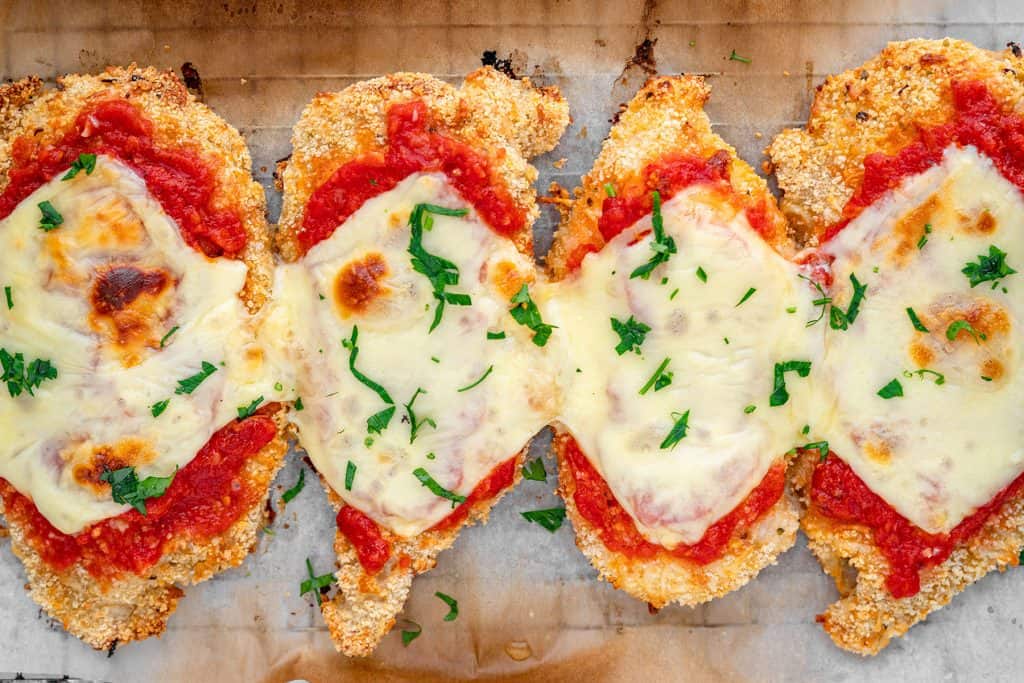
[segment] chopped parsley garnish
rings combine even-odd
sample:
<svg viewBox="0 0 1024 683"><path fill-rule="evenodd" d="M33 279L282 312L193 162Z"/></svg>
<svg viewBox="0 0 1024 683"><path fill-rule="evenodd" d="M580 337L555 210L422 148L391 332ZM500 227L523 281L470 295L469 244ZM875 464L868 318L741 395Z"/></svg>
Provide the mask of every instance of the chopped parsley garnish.
<svg viewBox="0 0 1024 683"><path fill-rule="evenodd" d="M294 407L297 412L304 410L304 405L301 397L297 397L294 403Z"/></svg>
<svg viewBox="0 0 1024 683"><path fill-rule="evenodd" d="M486 370L479 378L472 383L456 390L459 393L464 392L474 388L484 381L491 373L493 370L494 365L490 365Z"/></svg>
<svg viewBox="0 0 1024 683"><path fill-rule="evenodd" d="M522 517L529 522L537 524L552 533L554 533L560 528L564 521L566 514L565 508L550 508L521 512Z"/></svg>
<svg viewBox="0 0 1024 683"><path fill-rule="evenodd" d="M734 307L738 307L747 301L757 291L755 287L750 287L739 301L735 305Z"/></svg>
<svg viewBox="0 0 1024 683"><path fill-rule="evenodd" d="M914 328L918 331L928 333L929 331L923 324L916 313L913 308L909 307L906 310L908 316Z"/></svg>
<svg viewBox="0 0 1024 683"><path fill-rule="evenodd" d="M427 417L418 419L413 409L413 405L418 395L428 393L421 388L417 388L414 393L409 402L404 405L410 426L410 444L414 443L415 439L418 435L420 430L424 425L428 424L435 429L437 428L436 422L431 418Z"/></svg>
<svg viewBox="0 0 1024 683"><path fill-rule="evenodd" d="M161 338L160 344L160 348L164 348L170 338L175 332L179 330L179 326L175 325Z"/></svg>
<svg viewBox="0 0 1024 683"><path fill-rule="evenodd" d="M14 304L13 300L12 287L10 286L5 286L4 289L5 296L7 307L9 310L13 308Z"/></svg>
<svg viewBox="0 0 1024 683"><path fill-rule="evenodd" d="M817 318L807 321L805 326L810 327L822 320L828 307L832 302L832 298L827 296L821 285L816 281L804 275L800 274L797 276L807 281L818 291L819 298L812 301L813 306L820 306L819 314Z"/></svg>
<svg viewBox="0 0 1024 683"><path fill-rule="evenodd" d="M786 387L785 378L785 372L796 372L799 377L806 378L810 372L811 366L811 361L790 360L780 363L775 363L774 370L773 391L770 397L769 404L772 408L783 405L788 402L790 396Z"/></svg>
<svg viewBox="0 0 1024 683"><path fill-rule="evenodd" d="M429 204L416 204L409 218L411 235L408 253L412 256L411 263L414 270L426 276L432 285L434 298L438 301L429 331L431 332L439 325L446 304L461 305L471 305L470 295L446 291L446 286L459 284L459 272L457 266L451 261L427 252L422 243L423 229L429 230L433 222L431 214L451 216L466 216L468 209L452 209Z"/></svg>
<svg viewBox="0 0 1024 683"><path fill-rule="evenodd" d="M453 509L457 504L465 503L466 497L448 490L443 487L423 468L417 468L413 471L413 475L420 481L422 485L428 488L434 495L451 501Z"/></svg>
<svg viewBox="0 0 1024 683"><path fill-rule="evenodd" d="M639 391L639 395L644 395L653 387L655 392L671 384L673 376L672 372L665 372L671 358L665 358L657 368L654 373Z"/></svg>
<svg viewBox="0 0 1024 683"><path fill-rule="evenodd" d="M756 405L752 404L748 404L744 409L744 414L749 414L753 413L756 409Z"/></svg>
<svg viewBox="0 0 1024 683"><path fill-rule="evenodd" d="M675 288L671 293L669 297L669 300L674 300L674 299L677 295L679 292L679 288Z"/></svg>
<svg viewBox="0 0 1024 683"><path fill-rule="evenodd" d="M487 334L487 340L500 340L506 338L506 333L503 331L496 332L492 332L488 331Z"/></svg>
<svg viewBox="0 0 1024 683"><path fill-rule="evenodd" d="M314 594L318 606L322 604L321 593L321 589L328 587L334 582L335 577L333 573L317 576L315 574L310 560L307 556L306 563L309 578L302 581L300 585L300 597L311 592Z"/></svg>
<svg viewBox="0 0 1024 683"><path fill-rule="evenodd" d="M422 627L417 623L409 621L409 625L415 629L403 629L401 632L402 645L407 647L410 643L422 634Z"/></svg>
<svg viewBox="0 0 1024 683"><path fill-rule="evenodd" d="M965 331L971 335L979 345L981 340L986 340L987 338L985 334L977 332L967 320L961 319L953 322L949 325L946 331L947 340L954 341L961 330Z"/></svg>
<svg viewBox="0 0 1024 683"><path fill-rule="evenodd" d="M901 397L904 395L902 386L898 379L894 378L884 386L877 392L877 395L884 399L889 399L897 397Z"/></svg>
<svg viewBox="0 0 1024 683"><path fill-rule="evenodd" d="M555 326L543 322L538 308L529 294L528 285L524 283L518 292L511 298L510 302L515 305L509 311L514 320L520 324L534 331L532 340L535 345L542 347L546 344Z"/></svg>
<svg viewBox="0 0 1024 683"><path fill-rule="evenodd" d="M860 306L864 298L867 287L868 286L859 282L854 273L850 273L850 280L854 290L846 312L836 306L834 302L831 304L830 315L830 328L838 330L846 330L854 322L858 315Z"/></svg>
<svg viewBox="0 0 1024 683"><path fill-rule="evenodd" d="M448 595L441 592L435 592L435 596L448 605L449 611L442 620L447 621L454 621L457 617L459 613L458 604L457 600Z"/></svg>
<svg viewBox="0 0 1024 683"><path fill-rule="evenodd" d="M729 61L735 61L740 62L746 64L751 64L752 60L749 58L743 57L737 54L733 49L729 57Z"/></svg>
<svg viewBox="0 0 1024 683"><path fill-rule="evenodd" d="M350 371L357 380L375 392L388 406L367 419L367 432L381 434L387 428L395 412L395 407L393 399L384 387L372 380L356 368L356 362L359 350L358 341L358 326L354 326L350 338L342 341L342 346L349 350L349 365ZM302 410L301 397L296 402L296 410Z"/></svg>
<svg viewBox="0 0 1024 683"><path fill-rule="evenodd" d="M981 376L981 378L983 381L990 382L992 381L992 378L987 376Z"/></svg>
<svg viewBox="0 0 1024 683"><path fill-rule="evenodd" d="M283 390L283 384L280 382L276 382L274 385L274 390L278 392L284 391Z"/></svg>
<svg viewBox="0 0 1024 683"><path fill-rule="evenodd" d="M241 406L237 408L237 413L238 415L237 420L241 421L252 416L260 405L264 402L265 398L261 395L245 406Z"/></svg>
<svg viewBox="0 0 1024 683"><path fill-rule="evenodd" d="M165 411L169 404L170 399L164 399L166 400L159 401L155 403L150 407L151 415L155 418L161 415Z"/></svg>
<svg viewBox="0 0 1024 683"><path fill-rule="evenodd" d="M623 322L613 317L609 319L613 331L619 336L620 342L616 345L615 350L620 356L629 351L633 351L639 355L641 346L645 338L647 332L651 331L651 327L637 320L631 315L627 321Z"/></svg>
<svg viewBox="0 0 1024 683"><path fill-rule="evenodd" d="M945 383L945 379L944 374L925 368L912 371L907 370L903 372L903 375L908 378L912 378L916 374L920 379L924 379L925 374L929 374L935 376L934 383L941 386Z"/></svg>
<svg viewBox="0 0 1024 683"><path fill-rule="evenodd" d="M24 391L34 397L34 389L39 387L43 381L56 379L58 375L57 369L49 360L39 359L34 360L26 366L23 354L19 352L12 355L6 349L0 348L0 365L3 371L0 382L5 382L11 397L17 397Z"/></svg>
<svg viewBox="0 0 1024 683"><path fill-rule="evenodd" d="M175 394L191 394L202 384L204 380L214 373L217 369L215 365L206 361L202 361L201 370L195 374L184 379L178 381L178 386L175 390Z"/></svg>
<svg viewBox="0 0 1024 683"><path fill-rule="evenodd" d="M523 465L521 469L523 477L528 480L539 481L546 481L546 470L542 460L539 457L533 460L528 461Z"/></svg>
<svg viewBox="0 0 1024 683"><path fill-rule="evenodd" d="M616 197L616 191L614 187L611 183L605 183L603 187L605 192L608 197L612 198Z"/></svg>
<svg viewBox="0 0 1024 683"><path fill-rule="evenodd" d="M676 253L676 245L673 238L665 234L663 220L661 212L661 197L659 191L652 191L652 218L653 238L650 245L654 254L647 263L636 268L630 275L630 279L639 278L647 280L657 266L667 261L671 255Z"/></svg>
<svg viewBox="0 0 1024 683"><path fill-rule="evenodd" d="M383 430L387 428L396 411L396 406L392 405L367 418L367 429L368 433L382 434Z"/></svg>
<svg viewBox="0 0 1024 683"><path fill-rule="evenodd" d="M698 266L696 270L696 276L701 282L706 283L708 278L706 271L702 267Z"/></svg>
<svg viewBox="0 0 1024 683"><path fill-rule="evenodd" d="M440 364L440 360L439 358L435 356L431 356L431 361L435 363Z"/></svg>
<svg viewBox="0 0 1024 683"><path fill-rule="evenodd" d="M805 444L800 448L803 450L819 450L820 462L824 462L827 458L829 451L829 442L824 440Z"/></svg>
<svg viewBox="0 0 1024 683"><path fill-rule="evenodd" d="M672 428L660 445L660 449L670 449L675 447L686 435L688 427L689 409L683 414L675 412L670 415L675 422Z"/></svg>
<svg viewBox="0 0 1024 683"><path fill-rule="evenodd" d="M305 485L305 469L301 469L299 477L296 483L290 488L285 491L282 496L283 501L286 503L290 502L300 494Z"/></svg>
<svg viewBox="0 0 1024 683"><path fill-rule="evenodd" d="M355 463L350 460L347 462L344 486L346 491L351 491L354 480L357 470Z"/></svg>
<svg viewBox="0 0 1024 683"><path fill-rule="evenodd" d="M795 306L790 306L785 309L788 314L793 314L797 312L797 307Z"/></svg>
<svg viewBox="0 0 1024 683"><path fill-rule="evenodd" d="M54 207L50 201L43 201L37 205L41 212L41 216L39 228L45 232L53 231L63 223L63 217Z"/></svg>
<svg viewBox="0 0 1024 683"><path fill-rule="evenodd" d="M1008 266L1005 261L1007 254L995 246L990 244L988 255L979 255L977 263L971 262L967 263L961 272L968 277L972 288L984 282L993 281L992 289L996 288L1002 278L1017 272L1016 270Z"/></svg>
<svg viewBox="0 0 1024 683"><path fill-rule="evenodd" d="M113 501L117 503L130 505L143 515L147 515L146 500L162 496L171 484L178 470L166 477L158 477L150 476L140 481L133 465L115 470L105 469L100 476L100 480L109 483L111 487L111 494Z"/></svg>
<svg viewBox="0 0 1024 683"><path fill-rule="evenodd" d="M916 245L918 250L922 249L928 241L928 235L931 234L932 230L931 224L925 224L923 233Z"/></svg>
<svg viewBox="0 0 1024 683"><path fill-rule="evenodd" d="M67 172L61 179L63 181L69 180L75 177L80 171L85 170L86 175L91 175L95 168L97 158L96 154L85 153L81 153L73 163Z"/></svg>
<svg viewBox="0 0 1024 683"><path fill-rule="evenodd" d="M804 436L805 435L809 434L810 428L810 424L806 424L801 428L801 432Z"/></svg>

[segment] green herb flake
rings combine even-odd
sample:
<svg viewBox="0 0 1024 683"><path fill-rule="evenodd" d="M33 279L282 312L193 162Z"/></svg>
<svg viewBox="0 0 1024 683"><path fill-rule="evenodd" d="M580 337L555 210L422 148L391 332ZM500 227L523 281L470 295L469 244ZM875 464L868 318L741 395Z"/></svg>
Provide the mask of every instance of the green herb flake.
<svg viewBox="0 0 1024 683"><path fill-rule="evenodd" d="M159 401L153 404L150 408L151 415L155 418L160 416L166 409L169 405L170 399L164 399L166 400Z"/></svg>
<svg viewBox="0 0 1024 683"><path fill-rule="evenodd" d="M992 378L987 376L981 376L981 378L983 381L990 382L992 381Z"/></svg>
<svg viewBox="0 0 1024 683"><path fill-rule="evenodd" d="M926 368L922 368L914 371L907 370L902 373L907 378L911 378L916 375L923 380L926 374L934 375L934 384L942 386L945 382L945 378L943 374Z"/></svg>
<svg viewBox="0 0 1024 683"><path fill-rule="evenodd" d="M408 421L410 425L410 444L414 443L415 439L419 434L419 430L425 425L429 424L432 428L436 429L437 425L433 418L428 417L422 418L418 418L413 408L414 402L421 393L426 394L427 392L421 388L417 388L408 403L404 404Z"/></svg>
<svg viewBox="0 0 1024 683"><path fill-rule="evenodd" d="M64 220L62 216L54 207L50 201L43 201L37 205L41 212L41 216L39 228L45 232L49 232L57 228L62 224Z"/></svg>
<svg viewBox="0 0 1024 683"><path fill-rule="evenodd" d="M879 390L878 390L877 395L884 399L891 399L897 397L901 397L904 395L902 386L898 379L894 378Z"/></svg>
<svg viewBox="0 0 1024 683"><path fill-rule="evenodd" d="M671 417L674 421L673 427L660 445L660 449L672 449L685 437L688 427L689 409L683 413L672 412Z"/></svg>
<svg viewBox="0 0 1024 683"><path fill-rule="evenodd" d="M985 334L978 333L967 320L961 319L953 322L947 327L946 336L948 340L953 341L956 339L960 331L965 331L973 337L979 345L981 340L986 340L987 338Z"/></svg>
<svg viewBox="0 0 1024 683"><path fill-rule="evenodd" d="M174 325L161 339L160 344L160 348L165 348L166 345L171 336L180 329L178 325Z"/></svg>
<svg viewBox="0 0 1024 683"><path fill-rule="evenodd" d="M411 256L411 264L414 270L427 277L433 288L433 294L438 303L429 329L430 333L440 324L446 304L459 305L471 305L470 295L447 291L446 286L459 284L459 269L453 262L428 252L422 244L423 231L431 229L433 222L431 214L460 217L468 214L468 209L452 209L429 204L417 204L410 215L409 222L411 232L410 243L407 251Z"/></svg>
<svg viewBox="0 0 1024 683"><path fill-rule="evenodd" d="M651 327L641 322L635 320L631 315L628 320L623 322L613 317L610 320L611 328L618 336L620 340L614 349L620 356L629 351L634 351L638 356L641 352L640 348L645 338L647 332L651 331Z"/></svg>
<svg viewBox="0 0 1024 683"><path fill-rule="evenodd" d="M830 328L837 330L847 330L849 326L854 322L858 315L861 304L865 296L867 285L859 282L854 273L850 273L850 280L853 287L853 294L851 298L847 309L845 312L832 303L830 313Z"/></svg>
<svg viewBox="0 0 1024 683"><path fill-rule="evenodd" d="M799 377L806 378L810 372L811 366L811 361L792 360L774 364L773 392L770 396L769 405L772 407L777 407L783 405L788 402L790 396L786 387L785 378L785 372L796 372Z"/></svg>
<svg viewBox="0 0 1024 683"><path fill-rule="evenodd" d="M566 514L565 508L550 508L521 512L522 517L529 522L537 524L552 533L554 533L560 528L564 521Z"/></svg>
<svg viewBox="0 0 1024 683"><path fill-rule="evenodd" d="M909 307L906 310L908 316L915 330L926 333L930 332L923 324L916 313L913 308Z"/></svg>
<svg viewBox="0 0 1024 683"><path fill-rule="evenodd" d="M644 395L653 387L656 392L672 383L673 373L665 371L670 362L670 358L665 358L659 365L655 371L639 391L639 395Z"/></svg>
<svg viewBox="0 0 1024 683"><path fill-rule="evenodd" d="M1018 272L1006 264L1006 253L995 246L990 244L988 255L978 255L978 263L970 262L960 271L968 278L972 288L984 282L993 281L992 289L996 289L1001 279Z"/></svg>
<svg viewBox="0 0 1024 683"><path fill-rule="evenodd" d="M503 331L497 332L493 332L487 331L487 340L501 340L506 338L506 333Z"/></svg>
<svg viewBox="0 0 1024 683"><path fill-rule="evenodd" d="M346 470L344 486L346 491L351 491L355 476L357 471L357 465L349 459L346 466Z"/></svg>
<svg viewBox="0 0 1024 683"><path fill-rule="evenodd" d="M932 233L932 228L931 224L925 224L922 236L921 236L916 245L918 250L922 249L928 241L928 235Z"/></svg>
<svg viewBox="0 0 1024 683"><path fill-rule="evenodd" d="M794 314L798 311L796 306L791 306L786 308L786 312L789 314Z"/></svg>
<svg viewBox="0 0 1024 683"><path fill-rule="evenodd" d="M823 462L826 460L829 453L829 442L824 440L805 444L800 448L803 450L819 450L819 461Z"/></svg>
<svg viewBox="0 0 1024 683"><path fill-rule="evenodd" d="M606 194L610 199L616 197L616 191L614 187L611 183L605 183L603 187Z"/></svg>
<svg viewBox="0 0 1024 683"><path fill-rule="evenodd" d="M260 405L264 402L264 397L261 395L245 406L237 407L237 420L240 421L252 416Z"/></svg>
<svg viewBox="0 0 1024 683"><path fill-rule="evenodd" d="M195 374L177 382L178 386L175 390L175 394L191 394L211 375L217 370L216 366L206 361L202 361L201 370Z"/></svg>
<svg viewBox="0 0 1024 683"><path fill-rule="evenodd" d="M547 473L542 459L538 457L532 460L525 462L521 469L523 477L528 480L546 482L546 477Z"/></svg>
<svg viewBox="0 0 1024 683"><path fill-rule="evenodd" d="M756 291L757 291L755 287L750 287L738 302L736 303L734 307L738 307L744 303L753 296Z"/></svg>
<svg viewBox="0 0 1024 683"><path fill-rule="evenodd" d="M403 629L401 632L401 637L403 646L407 647L408 645L422 634L422 627L417 623L409 621L409 625L415 629Z"/></svg>
<svg viewBox="0 0 1024 683"><path fill-rule="evenodd" d="M701 282L706 283L708 278L706 271L702 267L698 266L696 270L696 276Z"/></svg>
<svg viewBox="0 0 1024 683"><path fill-rule="evenodd" d="M335 578L333 573L317 576L314 572L310 559L307 557L306 562L308 578L302 581L300 585L300 597L311 592L314 594L318 606L322 604L321 594L321 590L329 586L334 582Z"/></svg>
<svg viewBox="0 0 1024 683"><path fill-rule="evenodd" d="M66 173L60 180L65 181L75 178L80 171L85 170L86 175L91 175L95 168L97 158L96 154L82 153L77 158Z"/></svg>
<svg viewBox="0 0 1024 683"><path fill-rule="evenodd" d="M12 288L11 286L5 286L4 289L5 296L7 307L10 311L14 306Z"/></svg>
<svg viewBox="0 0 1024 683"><path fill-rule="evenodd" d="M756 411L756 405L752 404L749 405L747 405L744 409L744 414L750 414Z"/></svg>
<svg viewBox="0 0 1024 683"><path fill-rule="evenodd" d="M670 301L674 299L678 294L680 290L679 289L678 287L671 292L669 299Z"/></svg>
<svg viewBox="0 0 1024 683"><path fill-rule="evenodd" d="M435 596L444 602L449 607L449 611L442 620L447 622L454 621L458 616L459 612L457 600L448 595L441 592L435 592Z"/></svg>
<svg viewBox="0 0 1024 683"><path fill-rule="evenodd" d="M367 418L367 433L376 434L380 435L388 426L396 411L396 407L392 405Z"/></svg>
<svg viewBox="0 0 1024 683"><path fill-rule="evenodd" d="M158 477L150 476L140 481L134 467L130 466L114 470L104 469L100 476L100 480L109 483L111 487L111 497L115 503L130 505L144 516L148 513L144 501L162 496L173 481L177 471L166 477Z"/></svg>
<svg viewBox="0 0 1024 683"><path fill-rule="evenodd" d="M735 50L732 50L728 60L740 62L746 64L751 64L752 60L749 58L743 57L737 54Z"/></svg>
<svg viewBox="0 0 1024 683"><path fill-rule="evenodd" d="M298 412L304 410L304 405L301 397L297 397L294 403L294 409Z"/></svg>
<svg viewBox="0 0 1024 683"><path fill-rule="evenodd" d="M515 305L508 311L515 321L533 331L534 335L532 339L533 343L539 347L545 346L555 326L544 323L542 319L538 308L529 294L528 285L524 283L518 292L511 298L510 303Z"/></svg>
<svg viewBox="0 0 1024 683"><path fill-rule="evenodd" d="M480 384L490 375L494 368L492 364L486 370L479 378L470 384L461 388L457 389L457 392L460 393L470 390L474 388Z"/></svg>
<svg viewBox="0 0 1024 683"><path fill-rule="evenodd" d="M630 279L639 278L647 280L658 265L666 262L671 255L676 253L676 245L673 238L665 234L663 218L661 211L661 197L659 191L653 191L652 196L652 218L653 238L650 244L651 249L654 253L647 263L634 269L630 275Z"/></svg>
<svg viewBox="0 0 1024 683"><path fill-rule="evenodd" d="M821 306L818 315L815 319L807 321L805 326L810 327L822 320L828 307L832 302L832 298L827 296L820 283L802 274L798 274L798 277L807 281L817 290L820 297L812 301L812 305L817 306Z"/></svg>
<svg viewBox="0 0 1024 683"><path fill-rule="evenodd" d="M39 387L43 381L56 379L58 375L57 369L49 360L41 359L35 359L26 366L23 354L19 353L12 354L5 349L0 348L0 365L3 371L0 381L6 383L11 398L19 396L23 391L34 397L34 389Z"/></svg>
<svg viewBox="0 0 1024 683"><path fill-rule="evenodd" d="M285 491L282 496L282 500L286 503L289 503L299 495L305 486L305 470L303 467L300 472L297 482L290 488Z"/></svg>
<svg viewBox="0 0 1024 683"><path fill-rule="evenodd" d="M453 509L457 504L465 503L466 497L448 490L443 487L423 468L417 468L413 471L413 475L419 480L421 484L429 489L434 495L451 501Z"/></svg>

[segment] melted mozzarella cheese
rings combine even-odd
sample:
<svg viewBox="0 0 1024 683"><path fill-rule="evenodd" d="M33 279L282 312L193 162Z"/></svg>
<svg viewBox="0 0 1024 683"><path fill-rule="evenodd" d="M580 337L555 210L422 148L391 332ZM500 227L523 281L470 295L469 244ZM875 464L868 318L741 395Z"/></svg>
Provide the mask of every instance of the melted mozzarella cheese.
<svg viewBox="0 0 1024 683"><path fill-rule="evenodd" d="M113 159L100 156L93 173L62 182L61 174L28 197L0 225L0 285L10 287L14 308L0 307L0 347L23 355L26 365L36 358L51 360L59 376L18 397L0 394L0 476L33 500L38 509L57 529L68 534L129 509L111 500L109 487L95 481L104 464L136 465L139 477L166 476L189 463L215 430L235 417L237 409L261 395L267 401L283 398L273 387L277 379L254 340L253 323L237 295L245 282L246 266L240 261L207 258L187 245L139 176ZM91 296L100 273L118 265L161 273L167 277L161 297L121 320L114 332L96 318ZM177 382L199 371L204 360L218 367L191 395L175 395ZM49 201L64 218L59 228L46 233L39 228L42 201ZM154 419L150 406L170 398L166 411ZM109 296L125 298L125 290L113 283ZM176 325L177 329L161 349L160 339ZM123 343L128 336L134 339L127 354Z"/></svg>
<svg viewBox="0 0 1024 683"><path fill-rule="evenodd" d="M972 288L962 269L995 246L1007 253L1007 263L1024 272L1024 197L975 148L949 148L941 164L904 182L895 192L860 215L823 249L834 257L835 303L845 307L851 297L850 273L868 286L858 319L845 331L828 330L819 385L822 427L828 430L831 446L873 490L916 525L931 533L947 532L1024 471L1024 375L1020 370L1022 342L1020 322L1024 309L1024 274L1009 275L995 289L989 281ZM982 339L961 330L952 341L946 337L950 323L967 319ZM893 379L900 381L904 396L885 400L876 393ZM929 333L916 331L906 310L912 307ZM934 371L908 376L904 374L924 369Z"/></svg>
<svg viewBox="0 0 1024 683"><path fill-rule="evenodd" d="M443 488L465 497L496 466L516 454L556 413L555 375L545 351L530 342L531 332L508 315L512 295L535 275L532 261L486 226L472 209L466 217L432 215L433 227L423 235L424 249L457 265L460 281L446 289L471 296L471 306L446 304L440 324L431 332L436 302L429 279L411 267L408 218L419 202L460 208L466 204L439 174L417 174L363 205L327 239L310 250L300 262L279 268L275 285L276 310L270 314L267 335L278 339L279 353L293 365L304 410L291 412L305 449L318 470L342 498L397 534L410 537L436 524L453 511L453 503L431 492L413 473L421 467ZM342 345L358 326L356 369L384 389L394 402L395 414L382 434L369 434L366 420L389 407L374 390L357 380L350 368L350 350ZM414 443L406 404L421 390L411 408L420 424ZM505 332L504 340L488 340L487 332ZM471 389L460 391L488 373L485 379Z"/></svg>
<svg viewBox="0 0 1024 683"><path fill-rule="evenodd" d="M646 538L667 547L698 542L710 526L737 506L763 478L771 464L803 438L799 431L807 381L786 373L791 398L785 405L769 407L775 363L790 360L807 360L804 328L810 309L807 287L799 281L796 269L771 249L735 209L698 188L679 193L663 206L664 229L675 241L678 250L646 280L629 276L653 255L651 234L650 215L612 240L600 253L587 255L576 277L552 285L542 299L545 318L558 327L555 338L562 352L563 422ZM620 339L611 327L611 317L624 322L630 317L650 327L638 352L616 353ZM676 419L689 410L687 435L673 447L661 448ZM639 394L666 357L672 384ZM706 283L696 276L699 267L707 274ZM750 288L757 290L738 305Z"/></svg>

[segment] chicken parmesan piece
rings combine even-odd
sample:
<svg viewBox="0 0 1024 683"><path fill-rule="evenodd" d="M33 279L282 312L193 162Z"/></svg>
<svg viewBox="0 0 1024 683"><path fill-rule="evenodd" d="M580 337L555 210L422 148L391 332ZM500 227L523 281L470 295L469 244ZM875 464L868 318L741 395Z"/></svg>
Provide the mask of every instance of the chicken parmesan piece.
<svg viewBox="0 0 1024 683"><path fill-rule="evenodd" d="M272 264L263 193L250 174L250 157L240 134L192 97L172 73L131 67L92 76L64 76L55 90L45 90L35 77L0 87L0 285L5 293L0 308L0 433L0 506L10 530L13 551L24 563L30 595L68 631L99 650L162 633L185 587L241 563L256 543L270 484L285 454L276 378L255 335L256 316L270 292Z"/></svg>
<svg viewBox="0 0 1024 683"><path fill-rule="evenodd" d="M278 273L275 290L280 351L296 369L302 405L290 418L337 511L338 592L321 606L337 649L350 656L367 656L394 624L416 574L429 570L465 524L485 520L492 505L516 482L528 440L556 414L555 374L546 346L550 330L537 318L531 226L538 213L532 184L537 174L525 159L553 148L568 122L567 105L555 88L536 88L486 68L469 75L460 89L423 74L396 74L355 84L341 92L318 95L303 113L292 135L294 151L282 173L284 197L278 245L287 263Z"/></svg>
<svg viewBox="0 0 1024 683"><path fill-rule="evenodd" d="M817 337L820 372L812 423L828 437L828 448L802 455L792 477L804 507L803 526L824 569L835 578L842 597L818 618L838 646L865 655L874 654L990 571L1017 564L1024 537L1024 426L1020 320L1024 319L1024 300L1017 270L1024 262L1024 174L1021 63L1019 51L991 52L947 38L893 43L867 64L827 79L817 93L806 130L785 130L768 149L784 198L782 208L818 248L804 255L829 301L825 335Z"/></svg>
<svg viewBox="0 0 1024 683"><path fill-rule="evenodd" d="M811 298L795 267L782 256L793 252L784 221L764 183L711 128L703 107L710 91L701 77L652 77L627 106L564 215L547 262L557 281L541 295L544 319L558 327L555 338L562 356L563 407L553 443L560 465L560 488L581 549L605 580L658 608L670 603L697 605L741 587L794 543L798 510L785 491L786 452L810 439L800 433L799 413L810 365L804 347L804 326Z"/></svg>

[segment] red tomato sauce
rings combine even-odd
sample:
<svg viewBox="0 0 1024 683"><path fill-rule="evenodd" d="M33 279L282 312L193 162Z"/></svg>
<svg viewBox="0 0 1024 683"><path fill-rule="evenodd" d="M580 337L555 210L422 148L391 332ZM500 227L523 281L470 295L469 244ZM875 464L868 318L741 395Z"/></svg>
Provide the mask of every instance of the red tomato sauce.
<svg viewBox="0 0 1024 683"><path fill-rule="evenodd" d="M54 528L38 510L30 498L19 493L5 481L0 478L0 494L3 498L7 517L26 529L27 541L46 563L58 571L64 571L79 563L96 579L112 579L124 571L141 575L160 560L169 541L180 536L202 541L227 531L265 492L252 488L240 474L247 460L272 440L278 431L274 422L267 414L258 414L241 422L233 421L215 433L192 461L179 471L163 496L146 500L147 516L133 509L114 517L91 525L76 535L67 535Z"/></svg>
<svg viewBox="0 0 1024 683"><path fill-rule="evenodd" d="M961 146L973 145L982 154L990 158L1001 173L1012 183L1024 192L1024 118L1017 114L1005 111L983 82L973 81L954 81L951 85L954 112L952 120L942 125L920 129L916 140L893 155L878 153L866 155L863 164L864 175L860 186L844 207L842 218L824 233L823 241L828 240L840 231L864 210L902 182L907 177L918 174L941 162L943 153L952 143Z"/></svg>
<svg viewBox="0 0 1024 683"><path fill-rule="evenodd" d="M12 166L9 172L9 183L0 196L0 219L5 218L28 196L59 173L63 174L82 153L104 154L116 158L139 174L167 214L177 222L183 238L189 245L210 257L238 255L246 245L247 236L237 211L220 207L218 200L223 201L223 195L209 161L187 149L166 149L157 146L153 139L153 124L129 101L118 99L98 102L83 110L77 117L71 129L55 144L44 146L29 136L20 137L12 144Z"/></svg>
<svg viewBox="0 0 1024 683"><path fill-rule="evenodd" d="M782 463L772 466L758 485L733 510L709 527L700 541L692 545L680 544L671 550L647 540L639 533L633 520L616 499L603 478L584 455L575 439L569 437L565 442L562 455L567 461L575 483L574 502L581 516L599 530L602 542L610 550L632 558L648 560L664 554L704 565L722 558L730 540L750 527L770 510L782 496L785 484L785 467Z"/></svg>
<svg viewBox="0 0 1024 683"><path fill-rule="evenodd" d="M962 521L947 534L930 534L914 525L869 488L843 460L831 454L824 462L817 465L812 476L811 499L815 511L841 522L862 525L870 529L876 545L890 565L886 586L894 598L911 597L920 591L920 570L941 564L948 558L954 549L979 531L1007 500L1020 494L1024 489L1024 473L1001 491L987 504Z"/></svg>
<svg viewBox="0 0 1024 683"><path fill-rule="evenodd" d="M391 547L389 542L384 539L379 526L368 516L351 506L346 505L339 511L336 521L339 530L354 547L361 565L367 574L373 575L380 571L391 556ZM452 512L433 527L430 531L443 531L452 529L467 518L473 505L491 499L513 483L517 459L513 457L494 468Z"/></svg>
<svg viewBox="0 0 1024 683"><path fill-rule="evenodd" d="M500 177L493 172L490 160L485 154L440 132L422 101L416 100L392 105L387 112L388 145L384 153L370 153L344 164L313 192L308 201L297 238L302 250L306 251L328 237L366 201L393 188L408 176L420 172L442 172L463 198L473 205L492 230L503 236L511 236L526 227L526 213L516 205Z"/></svg>

